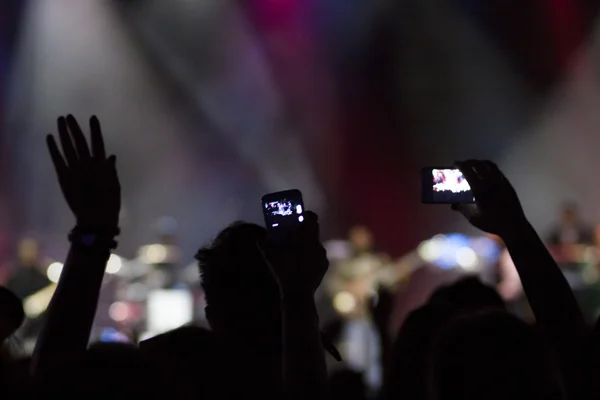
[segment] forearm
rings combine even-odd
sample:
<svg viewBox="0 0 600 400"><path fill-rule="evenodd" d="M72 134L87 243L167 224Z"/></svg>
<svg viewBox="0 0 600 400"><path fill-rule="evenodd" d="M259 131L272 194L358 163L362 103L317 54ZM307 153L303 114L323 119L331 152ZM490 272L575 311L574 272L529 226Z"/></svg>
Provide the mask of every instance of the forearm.
<svg viewBox="0 0 600 400"><path fill-rule="evenodd" d="M39 373L49 368L58 358L70 360L80 356L86 351L96 310L106 264L111 252L107 249L93 249L71 246L55 293L51 301L46 315L43 329L35 348L33 362L34 372Z"/></svg>
<svg viewBox="0 0 600 400"><path fill-rule="evenodd" d="M556 356L560 370L566 385L567 392L574 396L581 385L581 365L582 347L587 331L582 313L568 283L559 268L533 228L528 223L520 232L505 240L510 254L519 273L523 288L539 326L548 344Z"/></svg>
<svg viewBox="0 0 600 400"><path fill-rule="evenodd" d="M518 272L523 287L538 322L545 331L568 333L572 335L571 339L581 339L585 334L585 322L581 311L569 285L560 269L531 225L527 223L512 234L505 238L508 250Z"/></svg>
<svg viewBox="0 0 600 400"><path fill-rule="evenodd" d="M283 310L283 375L285 387L289 398L296 399L324 399L327 394L327 373L325 355L320 333L318 316L313 298L308 296L290 298L286 297L282 300Z"/></svg>

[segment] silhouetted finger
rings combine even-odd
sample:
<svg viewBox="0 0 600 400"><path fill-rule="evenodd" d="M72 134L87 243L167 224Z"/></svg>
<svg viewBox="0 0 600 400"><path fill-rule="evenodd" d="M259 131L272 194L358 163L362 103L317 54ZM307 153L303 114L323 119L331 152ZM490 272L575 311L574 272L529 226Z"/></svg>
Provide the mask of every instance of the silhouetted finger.
<svg viewBox="0 0 600 400"><path fill-rule="evenodd" d="M68 115L66 119L69 130L71 136L75 145L76 150L79 157L81 161L89 160L91 157L90 151L87 142L83 133L77 121L72 115Z"/></svg>
<svg viewBox="0 0 600 400"><path fill-rule="evenodd" d="M92 154L95 159L100 160L106 160L106 155L104 142L101 130L100 122L96 116L92 116L90 119L91 143L92 149Z"/></svg>
<svg viewBox="0 0 600 400"><path fill-rule="evenodd" d="M109 177L111 180L115 185L115 189L119 191L120 193L120 184L118 176L118 174L116 166L116 156L114 155L110 155L107 160L111 168L108 172L109 173Z"/></svg>
<svg viewBox="0 0 600 400"><path fill-rule="evenodd" d="M471 165L476 174L478 179L482 181L486 180L488 177L487 165L483 161L479 160L470 160Z"/></svg>
<svg viewBox="0 0 600 400"><path fill-rule="evenodd" d="M318 216L316 213L307 210L303 215L304 217L303 225L303 229L307 234L313 235L317 238L319 238L319 229L320 231L319 224Z"/></svg>
<svg viewBox="0 0 600 400"><path fill-rule="evenodd" d="M308 210L304 213L305 220L307 224L317 225L319 221L318 216L317 214L312 211Z"/></svg>
<svg viewBox="0 0 600 400"><path fill-rule="evenodd" d="M500 169L494 162L487 160L485 162L487 170L491 178L495 179L493 180L498 180L505 179L504 175Z"/></svg>
<svg viewBox="0 0 600 400"><path fill-rule="evenodd" d="M489 173L493 173L498 169L497 167L492 161L488 160L482 160L481 163L484 167L486 172Z"/></svg>
<svg viewBox="0 0 600 400"><path fill-rule="evenodd" d="M57 174L60 178L65 175L68 169L67 165L60 152L57 144L54 138L51 134L48 134L46 138L48 149L53 163Z"/></svg>
<svg viewBox="0 0 600 400"><path fill-rule="evenodd" d="M479 181L479 178L476 173L473 167L473 161L472 160L468 161L463 161L455 162L455 164L462 173L465 178L471 187L472 188L476 187Z"/></svg>
<svg viewBox="0 0 600 400"><path fill-rule="evenodd" d="M68 129L66 121L64 117L58 117L58 128L61 145L66 162L68 166L73 166L77 164L78 160L77 154L73 145Z"/></svg>

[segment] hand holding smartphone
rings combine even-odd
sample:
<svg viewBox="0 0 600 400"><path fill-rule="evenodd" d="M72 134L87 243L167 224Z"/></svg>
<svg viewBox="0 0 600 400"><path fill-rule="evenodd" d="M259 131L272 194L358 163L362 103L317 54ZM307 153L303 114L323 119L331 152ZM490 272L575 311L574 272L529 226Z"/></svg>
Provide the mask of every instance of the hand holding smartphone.
<svg viewBox="0 0 600 400"><path fill-rule="evenodd" d="M296 189L266 194L262 199L262 208L266 226L269 233L276 237L282 237L284 236L304 221L304 205L301 192Z"/></svg>
<svg viewBox="0 0 600 400"><path fill-rule="evenodd" d="M453 167L426 167L421 170L421 194L422 202L426 204L463 204L474 203L475 199L472 192L469 184L460 170Z"/></svg>

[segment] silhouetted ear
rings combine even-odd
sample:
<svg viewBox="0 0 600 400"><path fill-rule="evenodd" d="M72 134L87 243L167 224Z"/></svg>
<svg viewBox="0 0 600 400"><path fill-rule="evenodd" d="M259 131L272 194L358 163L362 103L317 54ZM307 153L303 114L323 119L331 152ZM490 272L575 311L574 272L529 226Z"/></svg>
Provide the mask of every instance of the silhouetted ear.
<svg viewBox="0 0 600 400"><path fill-rule="evenodd" d="M207 321L208 321L210 327L212 331L217 331L219 330L218 323L218 319L215 314L214 307L212 307L208 304L206 304L205 309L205 316Z"/></svg>
<svg viewBox="0 0 600 400"><path fill-rule="evenodd" d="M213 312L212 307L207 304L206 304L204 308L205 312L205 316L208 322L211 323L211 320L213 316Z"/></svg>

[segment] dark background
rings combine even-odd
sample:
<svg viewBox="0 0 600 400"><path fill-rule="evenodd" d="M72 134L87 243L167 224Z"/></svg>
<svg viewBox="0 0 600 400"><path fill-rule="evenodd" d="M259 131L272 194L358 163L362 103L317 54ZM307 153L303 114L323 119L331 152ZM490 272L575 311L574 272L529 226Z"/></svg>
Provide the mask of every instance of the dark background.
<svg viewBox="0 0 600 400"><path fill-rule="evenodd" d="M178 219L183 253L189 258L227 223L240 218L261 222L260 199L263 193L297 187L303 191L306 205L320 213L326 238L343 236L350 226L359 223L372 228L381 248L397 257L435 233L468 230L464 222L445 207L420 205L419 170L425 165L446 165L463 158L489 158L498 162L518 189L525 207L536 227L546 231L552 222L559 202L575 198L591 222L600 221L600 191L596 178L600 165L600 87L599 38L595 24L599 1L565 0L378 0L189 0L85 1L63 0L3 0L0 4L0 116L1 120L0 259L10 260L18 237L33 234L43 241L46 254L62 260L67 243L65 237L73 222L57 188L43 136L55 129L55 117L71 112L83 120L93 113L101 117L109 149L117 154L125 205L120 254L132 258L138 246L154 240L156 219L167 214Z"/></svg>

